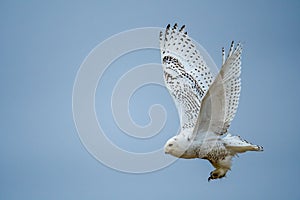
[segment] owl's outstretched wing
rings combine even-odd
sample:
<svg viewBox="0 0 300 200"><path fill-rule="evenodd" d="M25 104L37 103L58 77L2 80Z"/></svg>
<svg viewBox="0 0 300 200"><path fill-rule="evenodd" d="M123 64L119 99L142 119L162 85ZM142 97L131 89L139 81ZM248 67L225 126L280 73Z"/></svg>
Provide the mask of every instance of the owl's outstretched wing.
<svg viewBox="0 0 300 200"><path fill-rule="evenodd" d="M205 62L196 47L196 46L184 30L185 26L183 25L179 30L176 23L172 28L169 24L164 32L160 32L160 42L161 56L163 67L165 84L173 98L177 107L179 113L182 130L192 128L194 128L199 114L201 101L203 97L208 90L214 78Z"/></svg>
<svg viewBox="0 0 300 200"><path fill-rule="evenodd" d="M213 132L219 135L226 133L229 126L235 115L238 106L241 87L241 82L240 78L241 70L241 61L242 45L239 43L234 50L234 43L232 42L227 59L225 60L225 55L224 48L222 49L223 55L223 64L221 69L218 75L209 89L202 101L200 112L198 117L197 124L194 130L193 135L195 136L202 133L209 132Z"/></svg>

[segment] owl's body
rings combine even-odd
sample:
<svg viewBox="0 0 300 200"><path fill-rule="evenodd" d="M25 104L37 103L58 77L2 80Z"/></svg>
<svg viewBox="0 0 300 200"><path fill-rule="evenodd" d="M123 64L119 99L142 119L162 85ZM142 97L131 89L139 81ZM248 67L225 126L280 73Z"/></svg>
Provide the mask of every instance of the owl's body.
<svg viewBox="0 0 300 200"><path fill-rule="evenodd" d="M226 59L224 49L222 50L223 58L223 65L218 75L214 77L195 45L184 30L184 26L178 30L176 23L172 28L168 25L165 32L160 34L161 50L162 59L165 83L176 104L180 118L181 126L181 132L169 140L165 146L165 152L174 156L188 159L195 158L208 159L216 169L211 172L209 179L223 178L231 167L231 159L238 153L242 153L248 151L263 151L261 146L251 144L240 137L231 135L227 131L233 118L234 118L238 105L241 86L240 78L241 68L241 56L242 48L239 43L234 50L233 41Z"/></svg>

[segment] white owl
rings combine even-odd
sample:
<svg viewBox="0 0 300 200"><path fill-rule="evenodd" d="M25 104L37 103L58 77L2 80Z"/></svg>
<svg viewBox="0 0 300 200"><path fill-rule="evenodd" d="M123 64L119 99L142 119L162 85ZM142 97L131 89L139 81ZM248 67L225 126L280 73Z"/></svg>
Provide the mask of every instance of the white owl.
<svg viewBox="0 0 300 200"><path fill-rule="evenodd" d="M173 98L177 107L180 118L181 130L179 134L168 140L164 147L165 153L170 154L176 157L189 159L196 158L207 159L216 169L210 173L208 180L221 178L225 176L227 172L231 167L231 160L236 154L248 151L261 151L264 149L260 146L251 144L239 136L234 136L226 132L235 115L238 106L241 87L240 75L241 73L241 60L242 46L239 42L235 48L232 41L228 55L225 60L225 52L223 47L222 52L222 67L218 75L215 78L211 73L209 67L203 59L195 45L184 30L184 25L179 30L176 23L173 27L167 26L165 32L160 32L160 40L161 56L163 67L165 84Z"/></svg>

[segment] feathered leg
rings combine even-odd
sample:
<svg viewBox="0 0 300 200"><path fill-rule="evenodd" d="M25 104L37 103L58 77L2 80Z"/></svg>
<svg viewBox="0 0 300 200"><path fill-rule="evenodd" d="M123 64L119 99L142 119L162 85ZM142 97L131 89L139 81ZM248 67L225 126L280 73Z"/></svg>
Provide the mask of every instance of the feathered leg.
<svg viewBox="0 0 300 200"><path fill-rule="evenodd" d="M227 172L231 169L231 161L233 156L232 155L228 155L222 159L219 159L218 161L214 162L209 161L211 162L211 163L216 169L210 173L210 178L209 176L208 181L215 179L219 179L225 177Z"/></svg>

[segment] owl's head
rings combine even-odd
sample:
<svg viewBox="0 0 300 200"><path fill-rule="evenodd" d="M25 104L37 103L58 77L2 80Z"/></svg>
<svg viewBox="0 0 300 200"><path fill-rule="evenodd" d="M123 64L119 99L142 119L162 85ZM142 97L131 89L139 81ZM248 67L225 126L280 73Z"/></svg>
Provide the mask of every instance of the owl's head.
<svg viewBox="0 0 300 200"><path fill-rule="evenodd" d="M182 156L188 148L189 144L189 143L186 138L179 134L173 137L167 141L164 147L164 150L166 154L170 154L176 157L182 157Z"/></svg>

